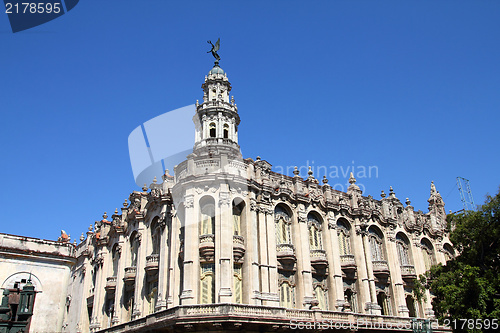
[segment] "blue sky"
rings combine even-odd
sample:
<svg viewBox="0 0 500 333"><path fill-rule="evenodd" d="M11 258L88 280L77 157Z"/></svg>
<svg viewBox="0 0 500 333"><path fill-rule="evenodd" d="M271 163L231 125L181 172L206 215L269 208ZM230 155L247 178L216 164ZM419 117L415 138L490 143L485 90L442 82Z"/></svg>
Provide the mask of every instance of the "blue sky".
<svg viewBox="0 0 500 333"><path fill-rule="evenodd" d="M365 194L379 199L381 189L387 193L391 185L402 202L408 196L416 210L426 211L431 179L446 201L446 209L456 211L462 208L455 176L469 178L476 203L483 203L486 193L495 194L500 186L498 139L500 100L500 1L170 1L95 0L81 2L68 14L36 28L13 34L5 14L0 14L1 64L0 76L2 161L0 167L2 176L0 232L56 240L62 228L75 239L106 211L111 214L136 187L128 155L127 138L132 130L149 119L202 99L201 83L214 63L206 41L221 38L221 66L228 74L242 121L238 132L244 158L260 156L277 168L297 165L327 168L331 185L345 186L347 179L330 177L333 169L376 166L377 173L357 180L365 189Z"/></svg>

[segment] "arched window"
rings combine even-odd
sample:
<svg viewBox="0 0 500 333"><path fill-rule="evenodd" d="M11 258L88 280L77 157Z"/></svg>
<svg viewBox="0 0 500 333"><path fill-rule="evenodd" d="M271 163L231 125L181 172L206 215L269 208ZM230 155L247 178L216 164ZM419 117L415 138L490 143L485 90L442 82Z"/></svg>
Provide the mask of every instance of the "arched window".
<svg viewBox="0 0 500 333"><path fill-rule="evenodd" d="M316 298L318 301L318 307L322 310L328 310L328 296L327 289L325 286L325 276L314 276L313 274L313 287Z"/></svg>
<svg viewBox="0 0 500 333"><path fill-rule="evenodd" d="M387 296L384 292L380 292L378 293L377 294L377 303L381 308L381 314L384 315L391 315L390 309L389 300Z"/></svg>
<svg viewBox="0 0 500 333"><path fill-rule="evenodd" d="M107 325L106 327L111 327L111 322L115 312L114 299L114 294L112 294L106 296L104 307L105 305L105 313Z"/></svg>
<svg viewBox="0 0 500 333"><path fill-rule="evenodd" d="M228 124L224 124L223 129L223 137L227 139L229 136L229 126Z"/></svg>
<svg viewBox="0 0 500 333"><path fill-rule="evenodd" d="M282 244L292 244L291 235L291 219L289 214L282 206L277 206L275 209L275 217L276 237L276 241L277 245Z"/></svg>
<svg viewBox="0 0 500 333"><path fill-rule="evenodd" d="M402 234L398 233L396 237L396 246L399 262L401 266L413 265L410 259L409 248L409 242L406 237Z"/></svg>
<svg viewBox="0 0 500 333"><path fill-rule="evenodd" d="M215 272L213 263L205 263L201 264L200 291L200 304L210 304L215 302Z"/></svg>
<svg viewBox="0 0 500 333"><path fill-rule="evenodd" d="M294 308L295 306L295 289L291 282L289 281L284 281L280 284L279 288L280 298L280 305L281 307L290 308Z"/></svg>
<svg viewBox="0 0 500 333"><path fill-rule="evenodd" d="M137 265L138 254L139 246L139 240L136 232L134 232L131 237L130 239L131 247L131 265L132 267L136 267Z"/></svg>
<svg viewBox="0 0 500 333"><path fill-rule="evenodd" d="M216 136L216 124L214 123L210 123L209 126L209 134L211 138L215 138Z"/></svg>
<svg viewBox="0 0 500 333"><path fill-rule="evenodd" d="M344 299L347 304L349 304L350 310L353 312L357 312L357 303L356 292L354 291L350 288L349 288L344 291Z"/></svg>
<svg viewBox="0 0 500 333"><path fill-rule="evenodd" d="M234 291L234 299L235 303L242 303L242 269L241 264L234 264L234 268L233 281L234 281L233 285Z"/></svg>
<svg viewBox="0 0 500 333"><path fill-rule="evenodd" d="M233 234L236 235L241 235L241 225L242 207L239 205L234 205L234 201L233 204Z"/></svg>
<svg viewBox="0 0 500 333"><path fill-rule="evenodd" d="M161 229L158 223L159 217L155 217L152 222L151 224L151 228L152 246L152 254L159 254L160 250Z"/></svg>
<svg viewBox="0 0 500 333"><path fill-rule="evenodd" d="M215 226L215 207L213 198L204 198L200 201L201 203L201 216L200 235L214 234Z"/></svg>
<svg viewBox="0 0 500 333"><path fill-rule="evenodd" d="M422 255L423 253L424 263L426 271L430 270L431 266L434 265L433 251L433 247L431 243L426 239L422 239L421 241Z"/></svg>
<svg viewBox="0 0 500 333"><path fill-rule="evenodd" d="M372 258L372 261L383 261L385 257L383 253L383 249L382 236L375 228L370 228L369 231L369 240Z"/></svg>
<svg viewBox="0 0 500 333"><path fill-rule="evenodd" d="M416 312L415 303L413 298L411 295L407 295L406 298L406 305L409 311L409 317L416 317Z"/></svg>
<svg viewBox="0 0 500 333"><path fill-rule="evenodd" d="M308 217L309 232L310 248L312 250L322 250L321 228L321 223L319 218L314 214L309 212Z"/></svg>
<svg viewBox="0 0 500 333"><path fill-rule="evenodd" d="M446 244L443 246L444 252L444 256L445 254L446 261L448 261L454 258L455 257L455 253L453 249L450 244Z"/></svg>
<svg viewBox="0 0 500 333"><path fill-rule="evenodd" d="M113 246L112 253L112 270L113 268L112 275L114 277L116 277L118 272L119 258L120 257L119 250L119 246L120 245L116 244Z"/></svg>
<svg viewBox="0 0 500 333"><path fill-rule="evenodd" d="M149 305L149 314L151 314L155 312L156 304L157 306L158 292L158 281L155 281L148 283L148 293L147 298Z"/></svg>
<svg viewBox="0 0 500 333"><path fill-rule="evenodd" d="M337 221L337 229L338 239L339 245L340 255L349 255L351 254L350 233L350 228L348 224L341 220Z"/></svg>

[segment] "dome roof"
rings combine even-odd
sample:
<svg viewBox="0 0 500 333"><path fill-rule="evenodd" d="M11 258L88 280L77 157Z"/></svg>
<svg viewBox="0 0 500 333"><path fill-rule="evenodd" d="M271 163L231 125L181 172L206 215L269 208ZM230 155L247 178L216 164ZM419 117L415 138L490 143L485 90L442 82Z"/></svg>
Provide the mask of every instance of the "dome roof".
<svg viewBox="0 0 500 333"><path fill-rule="evenodd" d="M212 74L219 74L224 75L224 71L217 65L216 65L210 70L209 75Z"/></svg>

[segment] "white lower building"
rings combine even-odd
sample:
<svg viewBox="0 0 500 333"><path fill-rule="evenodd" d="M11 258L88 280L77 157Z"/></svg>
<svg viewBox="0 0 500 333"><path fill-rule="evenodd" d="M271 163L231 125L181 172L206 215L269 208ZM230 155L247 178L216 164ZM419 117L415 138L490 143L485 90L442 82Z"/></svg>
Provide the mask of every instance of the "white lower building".
<svg viewBox="0 0 500 333"><path fill-rule="evenodd" d="M68 293L68 287L73 266L76 262L75 253L75 246L66 242L58 242L5 234L0 234L0 281L2 291L22 289L29 279L34 286L36 294L33 312L30 323L30 332L47 333L60 332L68 318L68 313L71 303L71 297Z"/></svg>

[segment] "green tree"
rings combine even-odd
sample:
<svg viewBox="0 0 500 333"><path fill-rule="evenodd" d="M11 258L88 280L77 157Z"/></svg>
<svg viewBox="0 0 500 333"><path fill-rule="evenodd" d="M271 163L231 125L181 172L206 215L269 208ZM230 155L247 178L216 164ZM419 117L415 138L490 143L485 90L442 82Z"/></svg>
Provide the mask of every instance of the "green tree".
<svg viewBox="0 0 500 333"><path fill-rule="evenodd" d="M500 221L499 213L500 205L500 192L494 197L488 196L486 201L477 212L467 212L459 214L450 214L447 218L448 226L453 229L450 235L450 239L456 248L458 255L444 265L436 265L427 273L431 293L435 296L432 301L433 308L438 319L443 323L445 319L449 320L455 332L476 332L487 331L484 326L478 330L478 324L462 327L461 319L480 319L476 322L483 323L485 319L496 319L500 321Z"/></svg>

